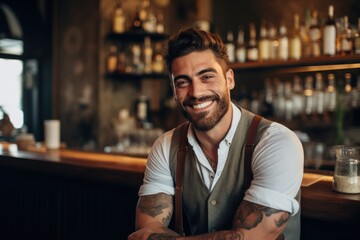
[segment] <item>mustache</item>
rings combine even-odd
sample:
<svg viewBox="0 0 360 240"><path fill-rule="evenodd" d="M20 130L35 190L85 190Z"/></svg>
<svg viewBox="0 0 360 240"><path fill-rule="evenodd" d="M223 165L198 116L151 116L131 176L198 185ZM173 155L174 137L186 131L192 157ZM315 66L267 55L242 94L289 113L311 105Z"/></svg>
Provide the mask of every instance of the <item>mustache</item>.
<svg viewBox="0 0 360 240"><path fill-rule="evenodd" d="M194 97L186 98L183 103L184 106L190 106L196 104L200 102L207 101L214 101L219 100L219 97L215 95L211 96L205 96L197 98Z"/></svg>

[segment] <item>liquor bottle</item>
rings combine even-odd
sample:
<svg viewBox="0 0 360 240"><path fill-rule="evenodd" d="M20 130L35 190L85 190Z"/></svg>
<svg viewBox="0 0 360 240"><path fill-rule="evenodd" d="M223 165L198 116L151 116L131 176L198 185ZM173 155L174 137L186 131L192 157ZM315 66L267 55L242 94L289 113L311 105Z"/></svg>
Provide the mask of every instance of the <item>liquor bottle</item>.
<svg viewBox="0 0 360 240"><path fill-rule="evenodd" d="M296 14L294 16L294 24L292 36L290 38L289 55L290 59L298 60L301 58L302 54L302 46L300 34L300 29L299 16L300 15Z"/></svg>
<svg viewBox="0 0 360 240"><path fill-rule="evenodd" d="M143 26L143 22L140 16L141 16L140 13L140 9L138 9L135 13L134 19L133 19L131 27L131 31L136 32L143 32L144 30Z"/></svg>
<svg viewBox="0 0 360 240"><path fill-rule="evenodd" d="M292 92L293 92L292 96L293 106L292 115L296 118L300 116L304 111L304 103L303 88L301 84L301 80L299 76L297 75L295 75L293 81L293 87Z"/></svg>
<svg viewBox="0 0 360 240"><path fill-rule="evenodd" d="M256 34L256 30L254 22L249 24L249 29L250 35L248 45L246 50L247 54L247 61L251 62L258 61L258 48Z"/></svg>
<svg viewBox="0 0 360 240"><path fill-rule="evenodd" d="M325 93L325 110L331 115L329 116L333 115L334 112L336 108L337 89L336 87L335 80L335 75L331 73L329 73L327 79L328 77L328 84Z"/></svg>
<svg viewBox="0 0 360 240"><path fill-rule="evenodd" d="M351 105L352 109L352 121L353 125L358 126L360 126L360 75L358 75L357 78L356 86L352 89Z"/></svg>
<svg viewBox="0 0 360 240"><path fill-rule="evenodd" d="M321 73L316 73L315 78L315 82L314 101L314 111L316 115L320 118L323 116L324 112L324 90L323 77Z"/></svg>
<svg viewBox="0 0 360 240"><path fill-rule="evenodd" d="M358 24L357 29L354 34L354 53L356 54L360 54L360 18L358 18Z"/></svg>
<svg viewBox="0 0 360 240"><path fill-rule="evenodd" d="M278 60L279 42L278 38L277 37L277 31L274 25L270 24L269 25L269 31L270 49L270 60Z"/></svg>
<svg viewBox="0 0 360 240"><path fill-rule="evenodd" d="M289 45L287 33L287 29L285 25L283 24L281 24L279 30L279 59L283 61L287 61L288 60L289 50Z"/></svg>
<svg viewBox="0 0 360 240"><path fill-rule="evenodd" d="M321 54L321 32L319 23L318 18L318 14L317 10L313 10L312 13L310 25L309 33L311 45L311 56L316 57L320 56Z"/></svg>
<svg viewBox="0 0 360 240"><path fill-rule="evenodd" d="M312 46L310 36L311 15L311 14L309 9L307 9L305 13L304 19L304 23L300 26L300 34L302 46L302 56L305 57L310 57L312 54Z"/></svg>
<svg viewBox="0 0 360 240"><path fill-rule="evenodd" d="M268 37L266 25L265 21L263 20L260 26L259 51L259 61L266 61L270 59L270 41Z"/></svg>
<svg viewBox="0 0 360 240"><path fill-rule="evenodd" d="M264 97L260 107L260 112L262 116L267 117L273 117L274 115L274 111L273 92L274 92L270 79L269 80L268 78L264 80L265 87L264 88Z"/></svg>
<svg viewBox="0 0 360 240"><path fill-rule="evenodd" d="M332 56L336 54L336 27L334 19L334 9L333 5L330 5L328 11L328 16L327 20L323 29L323 54L325 55Z"/></svg>
<svg viewBox="0 0 360 240"><path fill-rule="evenodd" d="M153 9L151 5L149 0L142 0L141 8L140 13L140 19L141 19L143 23L143 27L145 31L152 33L156 32L157 23L157 19Z"/></svg>
<svg viewBox="0 0 360 240"><path fill-rule="evenodd" d="M152 65L152 71L155 73L163 73L164 71L165 64L164 59L162 52L162 43L160 42L156 42L155 44L155 48L153 56Z"/></svg>
<svg viewBox="0 0 360 240"><path fill-rule="evenodd" d="M147 125L146 124L151 122L151 115L150 102L149 98L145 95L141 95L136 101L136 116L139 129L140 128L145 128L143 127Z"/></svg>
<svg viewBox="0 0 360 240"><path fill-rule="evenodd" d="M292 87L290 82L288 81L286 81L284 87L284 95L285 99L284 110L284 117L286 121L291 121L293 118L293 112L292 112L294 105L293 107L292 94Z"/></svg>
<svg viewBox="0 0 360 240"><path fill-rule="evenodd" d="M351 105L351 94L352 90L351 79L351 73L346 73L345 76L344 94L344 106L348 112Z"/></svg>
<svg viewBox="0 0 360 240"><path fill-rule="evenodd" d="M115 12L113 18L113 26L112 26L114 34L115 33L121 33L125 32L125 28L126 18L124 11L121 5L122 4L118 4L118 5L115 10Z"/></svg>
<svg viewBox="0 0 360 240"><path fill-rule="evenodd" d="M118 63L117 47L115 45L111 45L110 47L109 54L107 58L107 72L109 73L113 73L117 71Z"/></svg>
<svg viewBox="0 0 360 240"><path fill-rule="evenodd" d="M352 46L352 32L350 28L349 27L348 16L344 16L343 19L343 23L341 37L341 54L344 55L351 54L352 52L353 47Z"/></svg>
<svg viewBox="0 0 360 240"><path fill-rule="evenodd" d="M305 114L309 116L310 115L313 113L314 105L314 96L313 81L313 77L310 75L305 78L304 93L304 97L305 103L304 110Z"/></svg>
<svg viewBox="0 0 360 240"><path fill-rule="evenodd" d="M225 44L227 51L230 63L235 62L235 48L233 32L232 31L228 31L227 34Z"/></svg>
<svg viewBox="0 0 360 240"><path fill-rule="evenodd" d="M285 108L285 104L284 87L284 83L282 82L277 78L275 78L274 81L275 92L275 96L273 100L274 104L274 113L276 118L278 119L282 119L284 118Z"/></svg>
<svg viewBox="0 0 360 240"><path fill-rule="evenodd" d="M244 36L244 32L242 28L239 28L238 33L237 39L236 52L236 60L241 63L246 61L246 50Z"/></svg>
<svg viewBox="0 0 360 240"><path fill-rule="evenodd" d="M149 36L146 36L144 39L143 53L144 63L144 73L151 73L152 71L152 60L153 50L151 44L151 40Z"/></svg>

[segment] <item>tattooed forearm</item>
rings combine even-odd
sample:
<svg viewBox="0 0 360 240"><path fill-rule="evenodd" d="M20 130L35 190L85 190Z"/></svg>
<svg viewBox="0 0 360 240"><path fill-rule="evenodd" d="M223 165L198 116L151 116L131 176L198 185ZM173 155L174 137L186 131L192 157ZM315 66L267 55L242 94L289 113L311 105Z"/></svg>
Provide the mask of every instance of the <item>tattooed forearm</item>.
<svg viewBox="0 0 360 240"><path fill-rule="evenodd" d="M280 210L278 210L263 206L258 204L252 203L246 201L242 201L240 208L237 211L235 219L235 227L240 227L249 230L256 227L259 223L263 220L264 216L269 217L277 213L283 212L280 216L280 217L275 218L275 226L280 227L286 223L289 219L290 215L287 213Z"/></svg>
<svg viewBox="0 0 360 240"><path fill-rule="evenodd" d="M140 200L138 205L138 209L143 213L152 216L150 217L154 217L162 213L164 208L165 209L170 207L169 202L169 196L165 194L158 194L154 195L142 196Z"/></svg>
<svg viewBox="0 0 360 240"><path fill-rule="evenodd" d="M163 224L166 226L168 226L171 220L172 215L170 213L170 211L167 217L162 219Z"/></svg>
<svg viewBox="0 0 360 240"><path fill-rule="evenodd" d="M194 236L190 236L186 237L186 239L193 240L213 240L217 239L226 240L242 240L245 238L244 237L241 233L233 231L221 231L219 232L206 234ZM181 236L175 236L167 234L163 234L155 233L149 236L148 240L173 240L181 238Z"/></svg>
<svg viewBox="0 0 360 240"><path fill-rule="evenodd" d="M279 218L280 219L275 219L275 223L277 227L281 227L283 225L287 223L290 217L290 214L285 212L285 213L282 214Z"/></svg>

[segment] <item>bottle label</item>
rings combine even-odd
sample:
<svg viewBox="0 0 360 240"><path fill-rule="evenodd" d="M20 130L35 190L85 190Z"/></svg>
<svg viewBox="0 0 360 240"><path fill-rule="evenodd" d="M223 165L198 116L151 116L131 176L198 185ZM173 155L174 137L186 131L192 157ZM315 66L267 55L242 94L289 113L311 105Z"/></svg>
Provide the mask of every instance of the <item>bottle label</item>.
<svg viewBox="0 0 360 240"><path fill-rule="evenodd" d="M335 55L336 51L336 30L335 26L331 25L332 26L326 26L324 27L323 36L323 53L326 55Z"/></svg>
<svg viewBox="0 0 360 240"><path fill-rule="evenodd" d="M236 51L236 57L238 62L245 62L246 60L246 52L245 48L238 48Z"/></svg>
<svg viewBox="0 0 360 240"><path fill-rule="evenodd" d="M301 58L302 47L301 44L301 39L299 37L295 37L290 40L290 57L291 59L295 59L297 60Z"/></svg>
<svg viewBox="0 0 360 240"><path fill-rule="evenodd" d="M229 57L229 61L231 62L235 62L235 48L234 44L227 44L226 43L227 53Z"/></svg>

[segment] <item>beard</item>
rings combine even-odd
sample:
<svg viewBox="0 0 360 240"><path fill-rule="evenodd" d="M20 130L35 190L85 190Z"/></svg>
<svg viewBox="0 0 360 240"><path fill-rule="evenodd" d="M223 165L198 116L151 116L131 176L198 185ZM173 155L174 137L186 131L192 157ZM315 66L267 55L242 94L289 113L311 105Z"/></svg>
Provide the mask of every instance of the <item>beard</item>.
<svg viewBox="0 0 360 240"><path fill-rule="evenodd" d="M199 98L188 98L183 101L183 104L178 103L180 107L180 111L187 120L192 124L194 128L200 131L207 131L212 129L221 120L228 110L229 105L230 101L228 96L222 96L214 95L212 96L207 96ZM209 116L209 111L206 111L198 113L192 114L186 110L186 106L192 107L196 102L203 101L208 101L213 101L217 103L215 107L216 108L211 111L215 111Z"/></svg>

